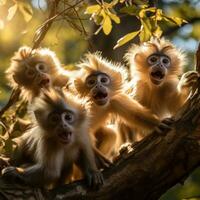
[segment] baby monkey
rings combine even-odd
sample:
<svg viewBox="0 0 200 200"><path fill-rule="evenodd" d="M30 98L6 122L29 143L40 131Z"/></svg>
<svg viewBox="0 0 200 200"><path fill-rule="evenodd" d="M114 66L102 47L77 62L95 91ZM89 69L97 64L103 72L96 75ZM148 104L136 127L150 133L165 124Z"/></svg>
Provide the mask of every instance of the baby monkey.
<svg viewBox="0 0 200 200"><path fill-rule="evenodd" d="M162 120L162 119L173 116L185 102L191 90L190 89L194 82L196 82L198 78L198 73L194 71L187 72L182 76L183 69L183 65L185 64L185 55L170 42L163 38L159 39L153 38L149 41L143 43L139 45L133 45L129 50L125 57L128 62L130 66L131 73L132 79L128 88L128 92L132 97L134 99L144 106L148 108ZM144 137L148 132L139 132L140 137ZM180 75L182 75L180 81L179 78ZM139 133L136 130L135 133Z"/></svg>
<svg viewBox="0 0 200 200"><path fill-rule="evenodd" d="M46 48L41 48L33 50L30 47L24 46L19 48L19 49L12 58L10 67L6 70L8 80L12 88L15 89L19 86L22 90L23 98L30 100L39 95L41 88L46 88L53 85L54 86L62 87L66 85L68 81L68 77L65 70L62 68L60 63L54 52Z"/></svg>
<svg viewBox="0 0 200 200"><path fill-rule="evenodd" d="M159 119L149 110L130 97L123 91L124 83L126 79L126 72L124 68L119 65L115 65L107 60L102 58L98 53L94 54L87 54L85 59L80 65L82 72L79 77L76 78L74 82L75 87L78 92L82 97L86 97L90 103L90 107L89 109L91 116L90 129L94 138L97 138L97 144L100 140L99 148L102 152L109 156L109 152L115 148L116 137L118 137L114 130L106 126L107 122L108 122L114 117L118 118L132 128L135 128L149 130L153 130L156 126L160 124Z"/></svg>
<svg viewBox="0 0 200 200"><path fill-rule="evenodd" d="M23 170L19 170L19 168L13 167L8 167L3 170L3 176L13 180L17 180L33 186L47 186L53 183L60 184L64 184L65 180L71 176L73 164L75 164L79 167L86 179L89 186L95 188L100 186L103 182L102 174L97 169L91 143L88 133L88 117L84 106L75 97L68 93L64 94L60 91L53 89L43 90L41 95L33 100L31 107L31 109L34 113L33 118L33 127L16 140L18 144L18 149L14 152L13 159L11 159L11 164L15 166L22 166L22 164L29 163Z"/></svg>

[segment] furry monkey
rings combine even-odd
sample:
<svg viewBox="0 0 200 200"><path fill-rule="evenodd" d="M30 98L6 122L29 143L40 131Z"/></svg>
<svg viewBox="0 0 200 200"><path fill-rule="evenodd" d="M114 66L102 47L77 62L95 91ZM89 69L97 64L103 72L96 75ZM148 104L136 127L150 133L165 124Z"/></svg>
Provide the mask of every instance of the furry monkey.
<svg viewBox="0 0 200 200"><path fill-rule="evenodd" d="M95 160L88 132L88 117L85 109L81 102L79 102L72 94L64 94L60 91L50 89L47 91L43 90L41 96L34 99L30 109L34 112L33 119L33 127L21 136L22 137L17 138L18 148L14 154L12 161L13 166L20 166L24 163L24 159L28 164L22 171L15 167L8 167L3 170L3 175L4 177L16 179L24 183L34 186L47 186L56 182L60 184L64 183L66 178L72 176L72 167L74 163L80 168L87 181L88 185L95 188L99 186L104 182L101 174L96 167Z"/></svg>
<svg viewBox="0 0 200 200"><path fill-rule="evenodd" d="M53 85L53 86L62 87L66 85L68 81L69 77L67 72L62 68L60 63L54 52L46 48L41 48L33 50L30 47L24 46L19 48L19 49L12 58L10 67L6 71L8 81L9 81L12 88L14 89L18 87L22 88L22 94L24 99L32 100L35 97L39 95L41 88L46 88Z"/></svg>
<svg viewBox="0 0 200 200"><path fill-rule="evenodd" d="M190 89L193 83L197 81L198 77L197 71L188 72L183 75L179 81L179 77L182 73L185 62L185 55L171 43L163 38L159 39L152 38L149 42L142 43L141 45L133 45L129 50L125 57L128 62L130 66L131 76L132 79L129 85L128 91L132 97L132 99L136 100L142 105L148 108L155 114L159 117L160 120L171 116L177 112L179 108L183 105L189 95ZM148 133L144 131L141 135L142 137Z"/></svg>
<svg viewBox="0 0 200 200"><path fill-rule="evenodd" d="M98 135L97 142L102 141L99 147L102 152L107 155L112 151L115 145L117 136L114 130L106 127L106 123L114 116L118 117L121 120L129 126L133 128L137 128L141 130L153 130L160 122L156 115L155 115L149 110L123 92L123 85L126 79L126 72L124 68L119 65L115 65L100 56L97 52L96 54L87 54L85 60L78 66L81 68L82 72L79 77L76 78L74 82L75 87L81 97L86 97L90 103L89 111L91 116L91 120L90 125L91 131L94 138Z"/></svg>

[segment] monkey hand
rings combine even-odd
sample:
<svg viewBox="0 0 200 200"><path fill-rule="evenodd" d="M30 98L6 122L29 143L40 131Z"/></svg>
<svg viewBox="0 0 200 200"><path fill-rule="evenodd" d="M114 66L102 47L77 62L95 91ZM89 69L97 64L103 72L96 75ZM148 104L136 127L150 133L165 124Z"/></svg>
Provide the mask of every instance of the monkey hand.
<svg viewBox="0 0 200 200"><path fill-rule="evenodd" d="M20 174L20 170L18 168L11 166L7 167L2 170L2 177L3 179L8 181L12 183L24 183L22 176Z"/></svg>
<svg viewBox="0 0 200 200"><path fill-rule="evenodd" d="M197 82L197 81L199 77L198 73L195 71L191 71L184 73L181 78L179 82L178 87L180 90L181 92L183 89L187 89L193 87L194 83Z"/></svg>
<svg viewBox="0 0 200 200"><path fill-rule="evenodd" d="M167 131L173 128L172 127L171 125L174 123L174 119L172 118L166 118L162 120L159 125L155 130L157 133L162 134L163 134Z"/></svg>
<svg viewBox="0 0 200 200"><path fill-rule="evenodd" d="M86 180L89 187L93 189L99 189L100 186L103 185L104 179L103 181L103 176L101 172L97 170L90 170L92 171L88 171L86 175Z"/></svg>

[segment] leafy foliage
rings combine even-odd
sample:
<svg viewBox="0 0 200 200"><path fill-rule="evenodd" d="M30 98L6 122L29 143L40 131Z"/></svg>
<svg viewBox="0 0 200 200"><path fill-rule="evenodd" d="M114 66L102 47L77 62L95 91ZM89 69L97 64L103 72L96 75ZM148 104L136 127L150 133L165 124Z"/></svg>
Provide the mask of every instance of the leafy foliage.
<svg viewBox="0 0 200 200"><path fill-rule="evenodd" d="M117 43L114 48L114 49L119 47L125 44L131 40L138 36L141 42L148 41L152 36L160 38L163 32L160 23L167 22L173 23L180 26L184 23L187 23L187 21L181 18L177 17L171 17L164 14L162 9L159 9L155 7L150 7L147 1L134 1L134 3L128 4L124 1L114 0L109 3L103 1L91 6L88 6L85 13L91 15L91 19L98 25L100 26L95 33L96 35L103 27L103 32L107 35L111 33L112 27L112 20L119 25L121 19L117 15L114 9L118 4L125 4L119 11L118 15L122 13L133 16L137 17L141 24L140 30L128 33L117 41Z"/></svg>

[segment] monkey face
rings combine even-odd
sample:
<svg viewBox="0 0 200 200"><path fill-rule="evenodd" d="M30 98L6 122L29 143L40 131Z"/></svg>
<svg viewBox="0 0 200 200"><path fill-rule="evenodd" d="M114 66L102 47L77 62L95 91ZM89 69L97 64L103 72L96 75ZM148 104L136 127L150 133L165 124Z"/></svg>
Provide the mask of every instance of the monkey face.
<svg viewBox="0 0 200 200"><path fill-rule="evenodd" d="M41 89L39 88L48 87L49 87L51 83L50 73L49 66L47 66L47 64L43 62L35 62L31 60L29 61L23 61L21 65L21 69L14 74L13 77L16 82L20 85L30 90L37 92Z"/></svg>
<svg viewBox="0 0 200 200"><path fill-rule="evenodd" d="M167 55L158 53L153 53L155 54L151 54L147 59L148 66L150 67L149 69L149 73L150 79L153 84L158 85L162 83L166 75L168 70L171 65L171 60Z"/></svg>
<svg viewBox="0 0 200 200"><path fill-rule="evenodd" d="M53 133L53 136L57 136L55 137L58 138L59 142L63 144L68 144L73 142L74 138L74 131L73 126L75 122L75 114L71 111L67 110L63 112L56 112L58 111L52 112L50 113L47 118L49 126L48 129L50 128Z"/></svg>
<svg viewBox="0 0 200 200"><path fill-rule="evenodd" d="M106 104L109 100L109 87L111 83L111 79L110 78L107 74L99 72L89 75L86 79L86 87L90 90L90 94L91 98L96 104L101 106Z"/></svg>

